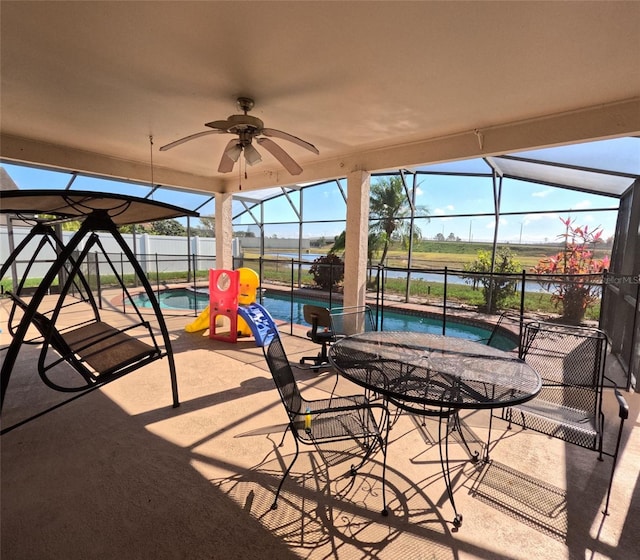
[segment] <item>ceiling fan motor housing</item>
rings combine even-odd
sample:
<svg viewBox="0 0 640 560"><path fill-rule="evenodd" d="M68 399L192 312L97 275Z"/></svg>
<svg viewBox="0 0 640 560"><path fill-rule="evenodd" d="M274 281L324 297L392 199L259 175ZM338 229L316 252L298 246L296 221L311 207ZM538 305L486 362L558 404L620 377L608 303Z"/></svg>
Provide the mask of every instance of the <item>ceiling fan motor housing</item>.
<svg viewBox="0 0 640 560"><path fill-rule="evenodd" d="M227 131L233 133L238 133L242 131L250 132L255 135L260 134L264 126L263 120L249 115L230 115L227 120L228 125Z"/></svg>

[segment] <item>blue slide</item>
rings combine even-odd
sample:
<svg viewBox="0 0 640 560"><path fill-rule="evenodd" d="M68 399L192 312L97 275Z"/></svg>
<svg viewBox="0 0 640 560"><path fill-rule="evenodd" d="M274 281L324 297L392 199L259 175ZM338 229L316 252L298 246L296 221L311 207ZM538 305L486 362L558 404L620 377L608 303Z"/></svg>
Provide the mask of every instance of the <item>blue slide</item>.
<svg viewBox="0 0 640 560"><path fill-rule="evenodd" d="M253 303L248 305L238 305L238 315L243 318L251 330L256 342L256 346L264 346L268 345L276 332L277 328L269 312L261 305L257 303Z"/></svg>

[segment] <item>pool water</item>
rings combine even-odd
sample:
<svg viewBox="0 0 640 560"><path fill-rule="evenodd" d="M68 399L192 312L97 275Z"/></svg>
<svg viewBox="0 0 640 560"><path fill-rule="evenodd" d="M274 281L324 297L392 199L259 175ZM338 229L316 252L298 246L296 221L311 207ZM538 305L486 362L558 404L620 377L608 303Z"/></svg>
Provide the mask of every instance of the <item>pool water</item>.
<svg viewBox="0 0 640 560"><path fill-rule="evenodd" d="M297 298L292 303L290 297L278 294L268 293L263 297L262 304L275 319L304 325L303 306L309 304L313 305L328 306L328 302L306 298ZM442 321L437 317L424 316L385 310L382 327L386 331L409 331L442 334ZM177 310L193 310L199 312L205 309L209 302L208 290L195 291L190 289L176 288L159 292L159 300L161 308ZM446 326L446 335L472 340L487 340L491 333L491 329L459 322L448 318ZM498 335L494 339L493 345L504 350L512 350L516 344L509 338ZM141 307L151 307L145 293L133 297L135 304Z"/></svg>

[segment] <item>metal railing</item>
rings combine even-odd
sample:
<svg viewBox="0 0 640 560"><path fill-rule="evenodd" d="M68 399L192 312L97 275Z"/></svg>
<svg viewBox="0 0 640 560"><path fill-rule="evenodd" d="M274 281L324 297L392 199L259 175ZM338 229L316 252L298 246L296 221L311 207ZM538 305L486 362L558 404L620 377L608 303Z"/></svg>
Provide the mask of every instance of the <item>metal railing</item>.
<svg viewBox="0 0 640 560"><path fill-rule="evenodd" d="M376 308L383 327L385 307L402 303L419 305L441 315L445 330L448 314L476 312L486 315L495 315L506 309L518 311L522 314L543 312L560 315L563 303L557 294L569 294L574 287L578 296L588 294L590 305L588 320L598 322L604 284L608 281L606 273L574 276L533 274L523 270L518 274L468 272L447 267L439 268L410 268L377 266L367 267L367 301ZM317 297L327 301L329 306L342 303L342 291L343 267L290 258L274 257L234 258L234 268L247 267L257 271L262 286L270 286L293 295L300 290L312 289ZM160 292L169 284L185 284L195 287L207 285L209 269L215 267L215 257L204 257L200 255L182 256L155 254L138 258L141 266L152 285ZM123 254L103 254L96 252L84 263L82 271L92 287L100 293L117 285L107 272L107 257L119 267L119 272L128 287L136 287L136 276ZM17 267L26 266L27 261L17 261ZM558 311L553 309L553 303L558 303Z"/></svg>
<svg viewBox="0 0 640 560"><path fill-rule="evenodd" d="M558 294L576 293L589 296L589 304L585 321L601 327L611 327L611 317L603 324L601 313L610 297L616 298L614 291L633 290L638 296L640 281L607 273L586 275L539 275L522 270L519 274L469 272L450 268L410 268L371 266L367 270L367 304L373 307L377 328L385 329L385 312L402 307L404 311L435 316L442 322L442 332L446 334L449 321L494 325L503 310L515 311L525 320L556 317L564 322L562 303ZM270 256L259 258L234 258L234 268L246 267L255 270L259 275L261 287L284 294L289 300L291 322L294 323L294 304L301 296L323 301L330 307L342 306L343 267L290 258ZM215 257L152 254L139 258L142 268L153 287L160 293L169 285L184 285L196 289L208 287L208 270L215 267ZM108 274L107 257L116 265L128 289L136 286L136 277L123 254L104 254L92 252L83 265L82 272L101 303L103 292L114 289L119 284ZM640 314L637 296L626 315L632 323ZM632 356L633 342L616 350L623 356ZM312 265L325 285L319 286L311 272ZM16 261L16 267L24 269L29 261ZM2 287L11 289L11 281L4 277ZM193 309L178 313L197 315L199 310ZM40 262L48 267L52 263L44 258ZM32 282L37 286L38 279L32 277Z"/></svg>

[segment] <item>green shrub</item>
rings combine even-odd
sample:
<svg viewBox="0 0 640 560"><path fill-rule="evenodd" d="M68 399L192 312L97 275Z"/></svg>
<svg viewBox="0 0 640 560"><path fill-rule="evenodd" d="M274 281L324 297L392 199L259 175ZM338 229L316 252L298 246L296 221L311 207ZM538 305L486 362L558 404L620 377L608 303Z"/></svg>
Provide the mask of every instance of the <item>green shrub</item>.
<svg viewBox="0 0 640 560"><path fill-rule="evenodd" d="M344 261L334 253L330 253L316 258L311 266L309 271L317 285L323 289L329 290L341 283L344 278Z"/></svg>
<svg viewBox="0 0 640 560"><path fill-rule="evenodd" d="M516 291L517 281L507 276L494 276L490 274L486 276L478 276L466 277L465 281L470 284L480 283L483 287L484 306L487 312L494 313L499 309L503 309ZM517 274L520 270L520 264L515 258L511 250L506 247L500 247L497 252L493 272L501 274ZM477 254L477 259L464 267L465 272L491 273L491 252L480 250Z"/></svg>

